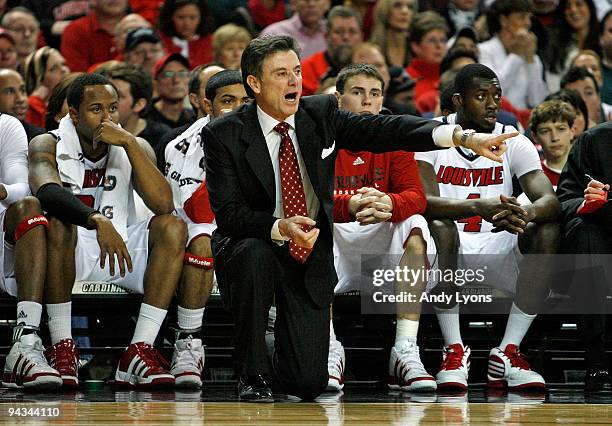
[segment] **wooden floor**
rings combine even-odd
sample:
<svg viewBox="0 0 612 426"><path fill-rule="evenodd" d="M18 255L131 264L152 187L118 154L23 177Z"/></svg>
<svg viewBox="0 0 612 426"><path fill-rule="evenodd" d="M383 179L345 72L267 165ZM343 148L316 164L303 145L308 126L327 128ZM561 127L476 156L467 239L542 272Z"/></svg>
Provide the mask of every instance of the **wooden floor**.
<svg viewBox="0 0 612 426"><path fill-rule="evenodd" d="M200 391L167 390L163 391L121 390L106 386L98 390L80 389L76 392L44 392L34 393L0 388L0 425L26 424L41 425L234 425L374 425L537 425L561 424L570 426L587 425L612 425L612 393L586 394L578 387L550 388L545 394L521 394L487 389L482 386L470 387L470 391L462 394L413 394L387 390L381 387L359 386L347 387L344 392L324 394L313 403L302 403L283 395L275 395L276 402L272 404L237 403L235 386L221 386L211 385Z"/></svg>
<svg viewBox="0 0 612 426"><path fill-rule="evenodd" d="M97 424L187 425L196 424L225 425L274 425L297 424L305 425L382 424L405 425L471 425L500 424L516 425L521 424L541 425L554 424L577 425L612 425L612 406L588 404L552 404L526 405L507 403L471 403L457 404L435 403L342 403L338 404L296 403L255 404L228 402L74 402L55 404L41 404L36 407L59 408L59 417L27 417L9 416L9 408L32 408L32 404L0 404L1 413L0 424L41 424L41 420L46 424Z"/></svg>
<svg viewBox="0 0 612 426"><path fill-rule="evenodd" d="M0 424L38 424L43 421L47 424L117 424L126 423L148 425L183 425L196 424L249 425L275 425L294 424L311 425L320 424L331 425L358 424L367 425L382 424L405 425L458 425L519 424L544 425L551 424L580 425L612 424L612 406L589 404L554 404L526 405L507 403L470 403L458 404L436 403L342 403L338 404L296 403L254 404L230 402L76 402L68 403L64 402L59 404L36 404L37 409L47 408L48 414L31 412L27 417L14 415L16 409L32 409L32 405L23 403L1 404ZM56 418L48 408L58 408Z"/></svg>

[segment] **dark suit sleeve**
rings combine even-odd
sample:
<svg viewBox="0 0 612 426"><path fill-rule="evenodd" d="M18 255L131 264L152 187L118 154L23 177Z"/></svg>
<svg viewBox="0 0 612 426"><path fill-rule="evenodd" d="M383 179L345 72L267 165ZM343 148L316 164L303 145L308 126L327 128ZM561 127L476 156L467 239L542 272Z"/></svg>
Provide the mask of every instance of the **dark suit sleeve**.
<svg viewBox="0 0 612 426"><path fill-rule="evenodd" d="M227 148L207 126L202 129L202 137L205 141L206 185L209 193L211 206L215 216L219 232L224 236L235 238L250 238L271 239L270 230L277 218L268 213L261 211L255 211L250 208L242 193L237 173L237 169Z"/></svg>
<svg viewBox="0 0 612 426"><path fill-rule="evenodd" d="M377 153L402 150L412 152L430 151L440 149L433 141L432 133L434 128L442 124L441 122L430 120L408 115L360 115L337 109L337 104L332 104L328 116L331 117L330 124L335 133L335 139L339 149L347 149L355 151L363 150Z"/></svg>
<svg viewBox="0 0 612 426"><path fill-rule="evenodd" d="M591 136L587 131L580 136L571 149L567 162L560 177L557 193L562 209L562 217L566 222L575 216L576 211L580 205L584 200L584 190L588 184L589 180L584 174L595 176L591 163L588 150L591 142Z"/></svg>

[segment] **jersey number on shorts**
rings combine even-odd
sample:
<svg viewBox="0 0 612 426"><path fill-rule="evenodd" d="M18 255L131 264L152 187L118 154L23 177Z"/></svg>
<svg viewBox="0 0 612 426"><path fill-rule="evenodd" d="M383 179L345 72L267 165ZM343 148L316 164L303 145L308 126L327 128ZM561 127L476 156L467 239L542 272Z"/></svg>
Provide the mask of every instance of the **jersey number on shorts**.
<svg viewBox="0 0 612 426"><path fill-rule="evenodd" d="M474 216L468 218L457 220L457 223L461 223L465 224L463 231L466 232L480 232L482 225L482 218L479 216ZM476 199L480 198L480 193L472 193L468 195L467 199Z"/></svg>

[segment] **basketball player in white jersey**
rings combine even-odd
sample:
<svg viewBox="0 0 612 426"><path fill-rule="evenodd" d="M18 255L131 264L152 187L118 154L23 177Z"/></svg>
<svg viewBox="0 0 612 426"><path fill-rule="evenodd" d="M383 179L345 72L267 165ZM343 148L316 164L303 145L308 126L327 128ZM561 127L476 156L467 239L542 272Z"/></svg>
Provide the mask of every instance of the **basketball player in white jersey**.
<svg viewBox="0 0 612 426"><path fill-rule="evenodd" d="M196 95L192 91L190 98L197 111L198 120L167 144L164 151L165 175L172 189L175 213L187 223L188 237L183 270L179 286L179 313L187 309L198 314L187 324L183 324L180 314L174 353L170 370L176 377L176 386L191 387L201 387L201 374L204 364L204 348L202 344L201 333L204 310L213 286L213 264L211 244L211 236L216 227L205 184L204 148L205 142L201 140L201 130L210 120L224 115L239 107L249 100L243 85L240 71L221 70L209 78L205 87L200 87ZM195 358L202 361L195 364L190 361ZM196 78L200 79L202 74L200 70Z"/></svg>
<svg viewBox="0 0 612 426"><path fill-rule="evenodd" d="M416 154L428 204L426 215L431 222L430 229L440 255L484 255L472 267L483 267L488 255L504 255L504 259L528 253L551 254L557 252L559 229L556 220L560 210L560 206L549 180L542 171L536 149L528 139L520 135L508 140L502 164L495 163L462 148ZM512 389L545 388L544 378L531 369L519 347L549 289L548 265L540 265L540 279L532 281L527 280L525 263L522 262L515 295L502 343L490 351L488 369L488 384L492 387L507 387ZM470 64L460 70L455 80L454 108L457 112L448 116L445 120L477 131L498 134L515 131L496 122L502 93L499 80L494 72L482 64ZM463 344L459 327L459 305L437 309L438 318L445 342L443 361L436 378L439 388L467 389L471 349ZM532 204L521 206L512 196L512 177L516 177ZM510 272L506 278L514 284L515 278ZM505 290L509 289L508 283L504 283Z"/></svg>
<svg viewBox="0 0 612 426"><path fill-rule="evenodd" d="M27 138L24 128L16 118L0 113L0 290L17 298L17 320L13 332L12 346L6 357L2 380L4 387L29 389L56 388L61 387L62 381L58 371L50 367L43 354L42 341L38 334L41 319L46 263L46 239L44 227L48 226L48 220L43 216L39 201L29 195L27 153Z"/></svg>
<svg viewBox="0 0 612 426"><path fill-rule="evenodd" d="M29 147L30 185L49 217L46 284L45 295L52 346L46 352L50 365L60 372L65 388L78 387L78 354L71 332L71 292L75 280L102 281L113 282L133 292L144 294L133 339L120 359L115 378L119 385L144 385L151 387L175 385L175 378L168 370L167 364L153 345L175 291L182 269L187 234L185 223L171 213L174 209L170 187L155 165L155 156L149 144L118 126L118 94L109 79L97 74L83 74L73 82L67 94L69 114L62 119L57 133L42 135L32 140ZM150 220L133 223L133 188L156 216Z"/></svg>

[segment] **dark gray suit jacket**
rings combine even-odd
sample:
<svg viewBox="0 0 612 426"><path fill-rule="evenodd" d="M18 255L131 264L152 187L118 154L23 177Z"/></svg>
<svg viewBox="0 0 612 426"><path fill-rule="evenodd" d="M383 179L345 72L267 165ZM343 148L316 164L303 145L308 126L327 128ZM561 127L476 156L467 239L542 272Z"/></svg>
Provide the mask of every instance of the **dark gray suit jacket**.
<svg viewBox="0 0 612 426"><path fill-rule="evenodd" d="M413 152L438 149L432 138L432 130L442 123L409 116L359 115L339 110L334 95L319 95L302 98L294 120L301 153L315 193L321 205L317 221L320 233L313 251L305 264L304 281L307 290L315 303L323 308L331 302L337 278L334 268L332 247L333 224L333 197L336 156L338 149L378 152L404 150ZM270 240L271 227L278 218L273 216L276 199L275 179L269 152L257 116L255 103L242 107L233 113L212 122L202 130L202 138L205 142L206 182L212 208L216 216L218 230L212 242L218 279L222 293L226 284L223 280L223 259L220 255L233 241L249 238Z"/></svg>

